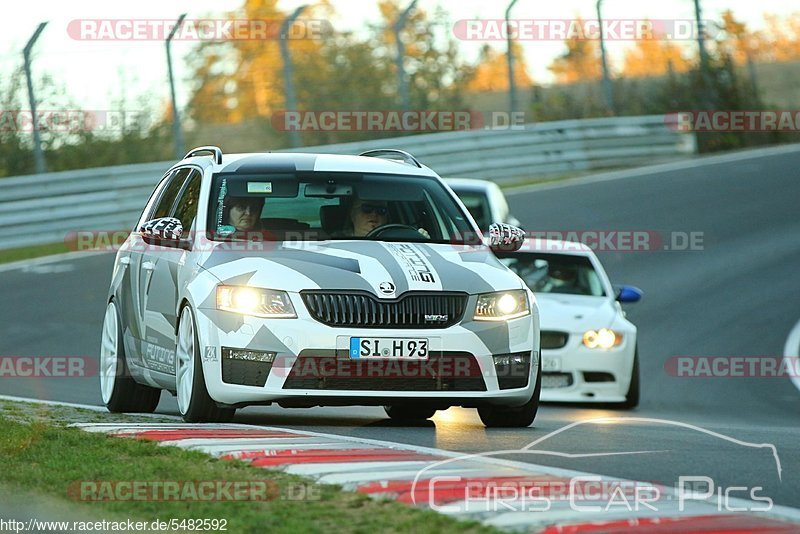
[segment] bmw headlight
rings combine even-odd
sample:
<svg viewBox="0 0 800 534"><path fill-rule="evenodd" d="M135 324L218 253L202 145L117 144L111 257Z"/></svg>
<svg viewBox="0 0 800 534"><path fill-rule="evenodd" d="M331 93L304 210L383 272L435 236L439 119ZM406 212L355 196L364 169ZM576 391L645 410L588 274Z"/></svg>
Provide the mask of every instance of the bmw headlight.
<svg viewBox="0 0 800 534"><path fill-rule="evenodd" d="M216 294L217 309L266 318L297 318L287 292L275 290L242 286L218 285Z"/></svg>
<svg viewBox="0 0 800 534"><path fill-rule="evenodd" d="M602 328L598 330L590 330L584 333L583 338L583 344L587 347L592 349L596 348L605 349L609 349L622 343L622 334L606 328Z"/></svg>
<svg viewBox="0 0 800 534"><path fill-rule="evenodd" d="M474 320L481 321L505 321L530 314L530 309L527 292L524 290L511 290L479 295L474 316Z"/></svg>

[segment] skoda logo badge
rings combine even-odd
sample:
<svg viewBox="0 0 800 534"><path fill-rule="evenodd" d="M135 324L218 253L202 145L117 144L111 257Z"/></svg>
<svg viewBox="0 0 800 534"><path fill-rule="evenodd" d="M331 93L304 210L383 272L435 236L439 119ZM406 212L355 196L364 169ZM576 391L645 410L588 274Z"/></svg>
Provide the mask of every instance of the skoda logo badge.
<svg viewBox="0 0 800 534"><path fill-rule="evenodd" d="M395 289L395 285L391 282L386 281L388 282L382 282L379 286L379 290L384 294L389 295L394 293L396 288Z"/></svg>

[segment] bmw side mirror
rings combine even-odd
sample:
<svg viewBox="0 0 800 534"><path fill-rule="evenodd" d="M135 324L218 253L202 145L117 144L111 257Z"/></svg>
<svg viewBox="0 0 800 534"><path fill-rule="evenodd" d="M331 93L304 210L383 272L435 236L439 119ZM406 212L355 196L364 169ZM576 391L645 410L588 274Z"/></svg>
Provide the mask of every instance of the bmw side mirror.
<svg viewBox="0 0 800 534"><path fill-rule="evenodd" d="M628 286L624 285L618 287L617 290L616 301L623 303L632 303L637 302L642 298L643 293L640 289L633 286Z"/></svg>
<svg viewBox="0 0 800 534"><path fill-rule="evenodd" d="M151 220L144 223L139 229L143 239L148 243L153 244L159 244L164 241L171 242L178 245L183 234L182 223L177 218L169 217L164 217Z"/></svg>
<svg viewBox="0 0 800 534"><path fill-rule="evenodd" d="M516 252L522 247L525 237L525 232L521 229L512 225L504 223L494 223L489 226L489 247L494 252Z"/></svg>

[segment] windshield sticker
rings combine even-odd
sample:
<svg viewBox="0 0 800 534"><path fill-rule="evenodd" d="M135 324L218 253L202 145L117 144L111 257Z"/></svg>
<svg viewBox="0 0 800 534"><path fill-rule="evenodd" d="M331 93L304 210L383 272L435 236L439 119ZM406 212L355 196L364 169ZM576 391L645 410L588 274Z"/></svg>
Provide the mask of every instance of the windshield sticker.
<svg viewBox="0 0 800 534"><path fill-rule="evenodd" d="M247 182L247 193L263 194L267 194L272 193L272 182Z"/></svg>
<svg viewBox="0 0 800 534"><path fill-rule="evenodd" d="M236 232L236 228L234 226L230 225L222 225L218 226L217 234L220 236L227 236L232 234Z"/></svg>
<svg viewBox="0 0 800 534"><path fill-rule="evenodd" d="M227 193L227 178L223 178L220 188L217 205L216 218L216 224L218 232L223 228L222 223L223 219L224 205L224 199Z"/></svg>

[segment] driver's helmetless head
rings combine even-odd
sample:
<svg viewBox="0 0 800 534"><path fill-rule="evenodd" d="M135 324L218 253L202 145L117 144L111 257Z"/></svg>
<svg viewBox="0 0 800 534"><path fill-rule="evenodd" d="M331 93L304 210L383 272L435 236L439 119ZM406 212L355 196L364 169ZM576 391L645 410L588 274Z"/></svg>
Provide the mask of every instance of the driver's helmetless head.
<svg viewBox="0 0 800 534"><path fill-rule="evenodd" d="M377 201L356 199L353 203L350 212L350 219L353 225L353 235L357 237L361 237L365 236L374 229L387 223L388 215L388 209L386 201Z"/></svg>

